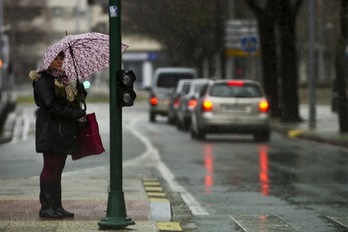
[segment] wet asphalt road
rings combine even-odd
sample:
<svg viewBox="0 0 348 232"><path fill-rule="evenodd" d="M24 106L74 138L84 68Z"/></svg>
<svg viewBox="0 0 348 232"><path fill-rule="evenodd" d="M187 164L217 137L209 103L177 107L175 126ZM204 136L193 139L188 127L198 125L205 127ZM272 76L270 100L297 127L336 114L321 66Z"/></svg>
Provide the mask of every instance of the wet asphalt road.
<svg viewBox="0 0 348 232"><path fill-rule="evenodd" d="M175 215L177 220L181 221L184 231L200 231L204 232L219 231L309 231L342 232L348 229L338 223L348 219L348 149L306 141L290 139L274 132L269 143L255 143L251 136L214 136L203 142L191 140L189 133L180 131L166 122L166 118L158 118L156 123L149 123L146 104L130 108L125 108L123 112L124 128L124 160L135 158L147 148L134 133L141 134L159 154L161 159L168 171L157 170L157 174L165 183L167 193L176 197L173 202L174 214L178 208L188 207L193 215ZM32 176L38 175L40 170L34 168L41 164L41 157L33 152L32 125L29 121L28 138L18 142L0 146L2 159L0 173L1 177ZM106 151L110 142L108 134L108 104L90 105L91 110L96 111ZM87 159L80 162L68 162L66 171L106 165L109 161L108 156L102 156L92 159ZM25 157L25 163L17 162ZM14 146L18 150L13 154Z"/></svg>
<svg viewBox="0 0 348 232"><path fill-rule="evenodd" d="M312 142L287 138L277 133L273 133L270 143L254 143L252 136L237 135L233 136L211 136L204 142L191 140L189 133L180 131L174 127L167 124L166 118L159 118L155 124L148 123L147 118L136 125L148 137L149 137L161 155L161 159L171 171L178 185L188 191L201 206L197 211L196 202L186 202L192 210L195 222L199 231L205 232L218 231L344 231L348 229L338 223L347 220L348 210L348 149Z"/></svg>

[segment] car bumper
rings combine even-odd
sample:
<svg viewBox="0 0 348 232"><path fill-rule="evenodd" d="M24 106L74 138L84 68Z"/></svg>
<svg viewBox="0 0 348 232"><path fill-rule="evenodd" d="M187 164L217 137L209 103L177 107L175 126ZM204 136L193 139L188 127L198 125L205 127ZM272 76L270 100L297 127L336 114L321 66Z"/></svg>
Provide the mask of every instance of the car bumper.
<svg viewBox="0 0 348 232"><path fill-rule="evenodd" d="M270 131L270 127L266 125L207 125L200 129L206 133L212 133L210 134L219 133L237 133L244 134L255 133L261 131Z"/></svg>
<svg viewBox="0 0 348 232"><path fill-rule="evenodd" d="M261 115L257 117L232 118L220 117L210 117L209 115L201 118L199 124L199 128L207 133L253 133L259 131L270 131L270 126L269 119L267 115Z"/></svg>
<svg viewBox="0 0 348 232"><path fill-rule="evenodd" d="M164 115L168 115L169 111L169 100L159 100L157 105L154 106L150 105L150 109L151 113L156 114Z"/></svg>

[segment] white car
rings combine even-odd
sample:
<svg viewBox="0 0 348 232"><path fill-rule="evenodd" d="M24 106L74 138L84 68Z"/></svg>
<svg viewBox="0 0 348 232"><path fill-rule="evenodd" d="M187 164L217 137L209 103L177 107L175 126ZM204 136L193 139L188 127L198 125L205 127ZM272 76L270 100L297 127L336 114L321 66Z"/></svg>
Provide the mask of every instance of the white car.
<svg viewBox="0 0 348 232"><path fill-rule="evenodd" d="M179 81L177 86L173 94L171 95L169 103L168 122L171 124L175 124L177 120L177 112L180 106L180 98L188 93L190 86L191 79L183 79Z"/></svg>
<svg viewBox="0 0 348 232"><path fill-rule="evenodd" d="M177 113L176 127L180 130L187 130L190 128L191 120L191 113L192 109L196 106L197 102L196 95L200 92L202 88L208 81L208 79L196 79L190 81L188 91L179 98L178 108Z"/></svg>
<svg viewBox="0 0 348 232"><path fill-rule="evenodd" d="M260 141L268 141L270 138L269 107L270 107L263 90L259 82L248 80L210 80L203 88L198 97L198 102L191 114L191 126L190 130L192 139L205 139L206 135L210 133L214 134L221 133L233 133L244 134L249 133L254 135L255 140Z"/></svg>

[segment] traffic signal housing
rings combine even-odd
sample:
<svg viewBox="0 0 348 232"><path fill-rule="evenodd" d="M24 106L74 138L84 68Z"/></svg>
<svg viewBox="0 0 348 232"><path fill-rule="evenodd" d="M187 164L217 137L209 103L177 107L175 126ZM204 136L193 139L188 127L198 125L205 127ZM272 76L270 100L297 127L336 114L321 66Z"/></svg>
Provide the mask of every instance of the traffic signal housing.
<svg viewBox="0 0 348 232"><path fill-rule="evenodd" d="M136 79L136 77L133 71L131 70L120 70L118 76L118 100L121 107L127 107L132 106L136 97L136 94L133 88L133 85Z"/></svg>

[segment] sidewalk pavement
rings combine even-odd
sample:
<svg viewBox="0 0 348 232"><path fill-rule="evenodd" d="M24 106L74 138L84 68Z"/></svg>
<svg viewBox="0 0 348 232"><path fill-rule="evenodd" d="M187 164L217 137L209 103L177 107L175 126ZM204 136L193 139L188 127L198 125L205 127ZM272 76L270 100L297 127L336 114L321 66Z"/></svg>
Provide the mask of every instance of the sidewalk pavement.
<svg viewBox="0 0 348 232"><path fill-rule="evenodd" d="M99 229L98 222L104 218L106 213L109 183L109 166L104 166L87 170L65 173L62 180L63 190L63 204L67 210L71 210L75 215L74 219L54 220L42 220L37 216L40 207L38 199L38 177L4 179L0 179L0 232L19 231L33 232L48 231L72 232L104 231ZM173 216L169 201L165 197L160 181L152 178L153 171L140 162L137 164L132 164L123 169L123 189L127 215L135 224L116 231L127 231L131 230L143 232L174 231L183 231L181 225L172 221ZM341 146L348 147L348 134L340 134L338 127L338 118L336 113L332 112L330 107L323 105L317 106L317 117L315 129L310 129L308 125L308 106L302 105L300 111L304 121L300 123L280 123L272 120L272 130L277 131L289 137L313 140ZM6 130L2 135L10 136L15 117L10 115L7 121ZM2 138L1 142L10 140Z"/></svg>
<svg viewBox="0 0 348 232"><path fill-rule="evenodd" d="M336 112L331 112L331 106L327 105L316 105L316 124L314 128L309 128L309 112L308 105L300 105L300 114L304 121L297 123L280 123L274 120L271 124L272 130L277 131L292 138L305 139L320 142L344 147L348 147L348 133L340 133L339 129L339 125L338 116Z"/></svg>

